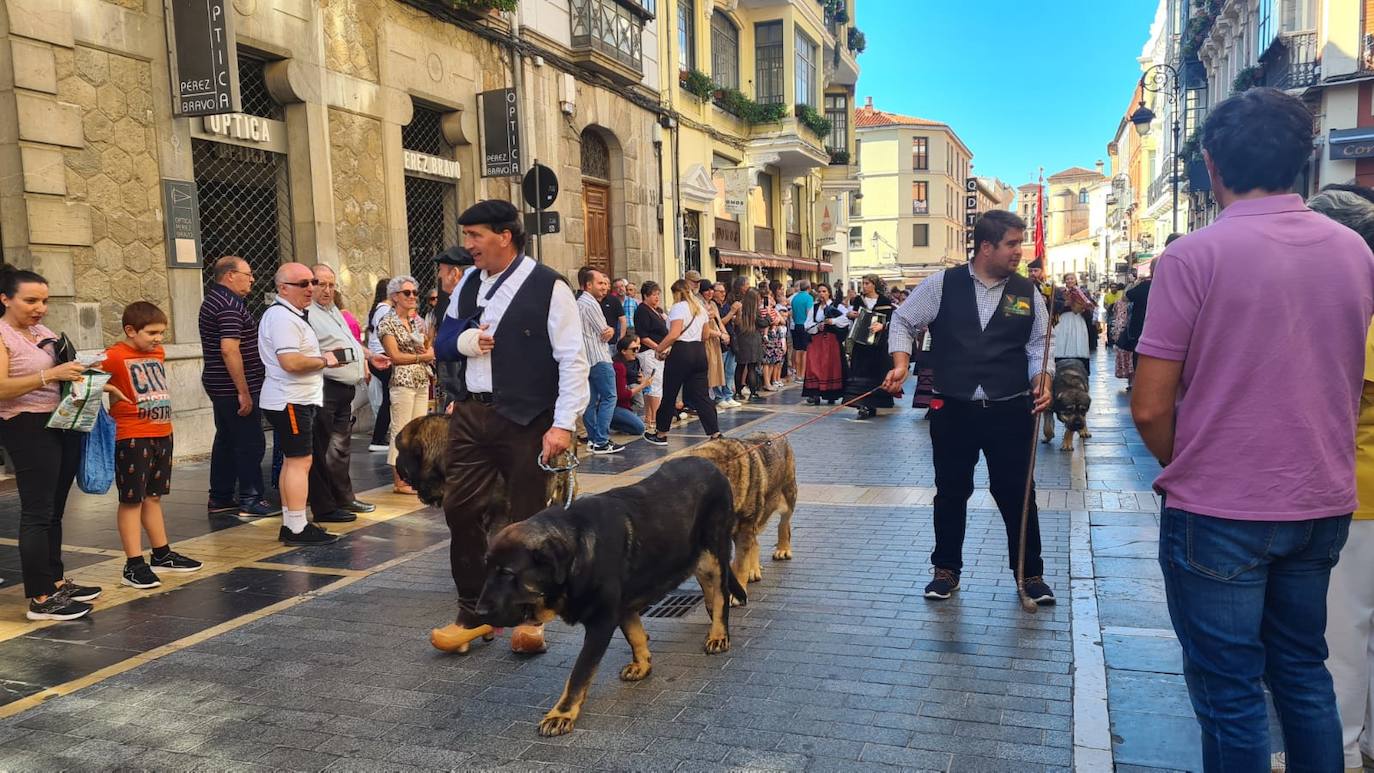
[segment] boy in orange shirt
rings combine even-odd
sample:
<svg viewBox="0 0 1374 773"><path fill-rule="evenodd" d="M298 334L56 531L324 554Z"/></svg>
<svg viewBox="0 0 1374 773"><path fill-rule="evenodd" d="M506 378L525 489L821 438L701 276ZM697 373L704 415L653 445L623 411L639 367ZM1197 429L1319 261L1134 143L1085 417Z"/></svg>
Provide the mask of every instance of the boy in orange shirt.
<svg viewBox="0 0 1374 773"><path fill-rule="evenodd" d="M112 402L111 413L116 425L116 484L119 500L117 515L118 530L127 558L121 583L143 590L162 585L153 569L174 572L195 572L203 565L170 549L159 498L169 493L173 443L170 398L162 340L169 324L166 314L152 303L137 301L123 311L122 322L126 340L116 343L107 350L101 367L112 376L110 383L129 398ZM152 550L152 568L143 559L140 528L147 533Z"/></svg>

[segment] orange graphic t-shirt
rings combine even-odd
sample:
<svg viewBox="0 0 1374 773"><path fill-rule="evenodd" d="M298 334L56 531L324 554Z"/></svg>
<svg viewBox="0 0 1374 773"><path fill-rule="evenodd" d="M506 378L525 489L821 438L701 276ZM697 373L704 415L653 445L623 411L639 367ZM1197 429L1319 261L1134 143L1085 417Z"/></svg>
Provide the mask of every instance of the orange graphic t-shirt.
<svg viewBox="0 0 1374 773"><path fill-rule="evenodd" d="M111 414L116 424L116 439L167 437L173 433L169 386L166 376L164 350L160 346L149 352L141 352L125 342L118 342L106 351L106 357L100 367L111 374L111 383L133 402L120 401L112 407Z"/></svg>

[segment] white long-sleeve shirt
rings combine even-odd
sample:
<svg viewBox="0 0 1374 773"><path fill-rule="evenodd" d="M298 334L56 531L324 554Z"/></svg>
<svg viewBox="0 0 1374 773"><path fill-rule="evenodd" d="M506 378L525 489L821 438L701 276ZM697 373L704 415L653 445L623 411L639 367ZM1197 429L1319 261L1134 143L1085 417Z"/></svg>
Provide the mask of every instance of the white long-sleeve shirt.
<svg viewBox="0 0 1374 773"><path fill-rule="evenodd" d="M553 426L575 432L576 417L582 413L590 399L589 366L582 348L579 313L571 290L565 282L555 282L550 300L547 331L559 372L558 396L554 408ZM522 262L488 301L485 297L502 272L471 271L466 273L451 297L446 315L459 320L458 306L461 288L469 281L479 281L478 300L483 309L480 322L489 326L487 333L494 336L506 310L537 264L533 259L520 255L516 259ZM465 376L467 390L477 393L493 392L492 358L489 354L467 358Z"/></svg>

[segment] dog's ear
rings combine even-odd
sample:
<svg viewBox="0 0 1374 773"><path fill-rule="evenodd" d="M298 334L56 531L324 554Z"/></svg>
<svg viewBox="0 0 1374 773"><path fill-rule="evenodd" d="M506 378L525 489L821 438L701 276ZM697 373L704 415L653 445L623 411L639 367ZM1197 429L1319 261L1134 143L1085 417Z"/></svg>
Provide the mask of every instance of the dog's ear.
<svg viewBox="0 0 1374 773"><path fill-rule="evenodd" d="M540 536L538 548L534 552L535 561L549 571L554 584L560 587L566 586L569 578L573 573L573 567L577 560L576 530L570 524L559 528L546 528ZM548 509L557 511L561 514L563 508L555 506Z"/></svg>

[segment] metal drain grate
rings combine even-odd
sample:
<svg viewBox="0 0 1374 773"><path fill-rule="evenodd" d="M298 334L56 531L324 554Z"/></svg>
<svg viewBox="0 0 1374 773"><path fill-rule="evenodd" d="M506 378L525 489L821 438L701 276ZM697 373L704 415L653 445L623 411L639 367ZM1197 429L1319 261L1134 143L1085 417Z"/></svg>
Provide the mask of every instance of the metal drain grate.
<svg viewBox="0 0 1374 773"><path fill-rule="evenodd" d="M685 616L703 600L703 595L699 593L673 593L645 609L641 614L642 617L651 618L680 618Z"/></svg>

